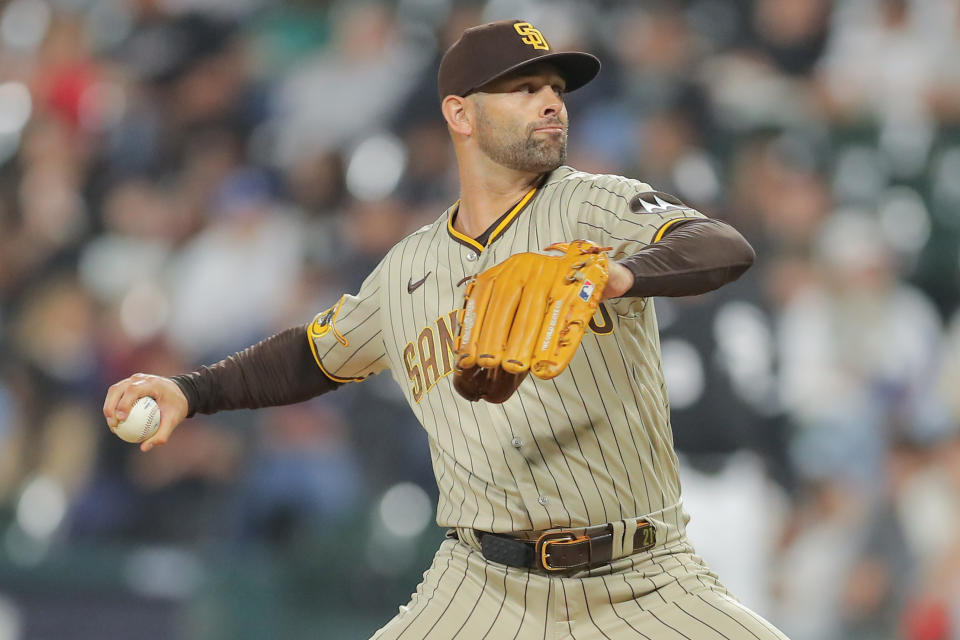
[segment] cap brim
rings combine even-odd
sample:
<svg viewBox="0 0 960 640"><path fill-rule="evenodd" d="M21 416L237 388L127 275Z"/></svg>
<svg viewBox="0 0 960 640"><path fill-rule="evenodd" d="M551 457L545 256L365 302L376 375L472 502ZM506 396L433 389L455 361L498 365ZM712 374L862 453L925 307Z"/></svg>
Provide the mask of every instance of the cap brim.
<svg viewBox="0 0 960 640"><path fill-rule="evenodd" d="M566 83L565 92L568 93L582 87L593 79L599 72L601 65L600 60L591 54L580 52L558 52L543 55L517 64L504 70L489 78L467 92L476 91L489 83L531 66L546 62L555 65Z"/></svg>

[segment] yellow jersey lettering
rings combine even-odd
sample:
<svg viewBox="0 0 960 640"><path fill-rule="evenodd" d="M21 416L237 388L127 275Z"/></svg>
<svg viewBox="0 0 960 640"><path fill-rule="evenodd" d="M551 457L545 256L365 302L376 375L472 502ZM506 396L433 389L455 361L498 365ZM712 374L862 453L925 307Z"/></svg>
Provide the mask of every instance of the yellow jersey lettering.
<svg viewBox="0 0 960 640"><path fill-rule="evenodd" d="M437 358L433 332L431 327L425 327L420 333L418 337L418 345L421 367L423 372L424 382L427 390L433 387L440 375L437 365Z"/></svg>
<svg viewBox="0 0 960 640"><path fill-rule="evenodd" d="M454 354L456 350L455 345L455 336L457 335L459 327L458 319L459 311L455 310L448 314L450 327L448 327L443 316L437 319L437 327L439 346L442 355L443 363L443 376L449 374L453 369Z"/></svg>
<svg viewBox="0 0 960 640"><path fill-rule="evenodd" d="M415 362L417 357L412 343L408 343L403 352L403 358L408 377L413 384L411 391L415 402L419 403L424 391L423 382L421 375L420 368Z"/></svg>
<svg viewBox="0 0 960 640"><path fill-rule="evenodd" d="M588 325L589 329L594 333L598 335L607 335L613 332L613 324L612 319L605 305L601 303L598 308Z"/></svg>

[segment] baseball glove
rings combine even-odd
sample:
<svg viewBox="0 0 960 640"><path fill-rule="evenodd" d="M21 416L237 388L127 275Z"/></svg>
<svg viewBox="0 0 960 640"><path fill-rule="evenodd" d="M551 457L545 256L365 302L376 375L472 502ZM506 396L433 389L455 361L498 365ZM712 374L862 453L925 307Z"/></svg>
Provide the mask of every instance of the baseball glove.
<svg viewBox="0 0 960 640"><path fill-rule="evenodd" d="M607 247L600 247L583 239L567 243L556 243L545 249L563 251L562 257L530 253L517 254L477 275L468 284L459 320L459 332L455 344L457 360L453 385L465 399L502 403L510 397L529 372L542 379L550 379L561 373L569 364L596 309L608 279Z"/></svg>

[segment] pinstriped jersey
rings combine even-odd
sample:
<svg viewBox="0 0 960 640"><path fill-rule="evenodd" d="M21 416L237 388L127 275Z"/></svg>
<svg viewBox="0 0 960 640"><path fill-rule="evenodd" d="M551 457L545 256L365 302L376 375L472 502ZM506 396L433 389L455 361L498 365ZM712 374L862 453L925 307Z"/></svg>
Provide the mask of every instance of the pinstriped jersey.
<svg viewBox="0 0 960 640"><path fill-rule="evenodd" d="M310 327L311 348L322 371L335 381L352 382L389 369L427 433L440 495L436 520L440 526L511 532L594 525L679 508L680 489L661 364L658 331L651 299L624 298L602 302L568 368L551 381L528 376L504 404L465 401L453 388L454 342L466 279L522 251L540 252L551 243L584 239L612 248L610 258L622 258L659 239L671 223L702 214L636 180L610 175L593 175L562 166L549 174L493 226L485 246L453 229L454 204L433 223L406 237L391 249L354 295L344 295L335 306L317 315Z"/></svg>

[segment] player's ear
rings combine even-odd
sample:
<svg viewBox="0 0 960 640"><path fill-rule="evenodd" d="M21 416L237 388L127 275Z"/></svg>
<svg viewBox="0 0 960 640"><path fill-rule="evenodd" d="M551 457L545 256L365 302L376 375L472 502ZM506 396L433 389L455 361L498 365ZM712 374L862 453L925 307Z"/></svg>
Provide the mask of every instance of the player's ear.
<svg viewBox="0 0 960 640"><path fill-rule="evenodd" d="M471 120L466 99L462 97L453 95L449 95L443 99L441 107L443 115L451 131L463 135L469 135L472 131Z"/></svg>

